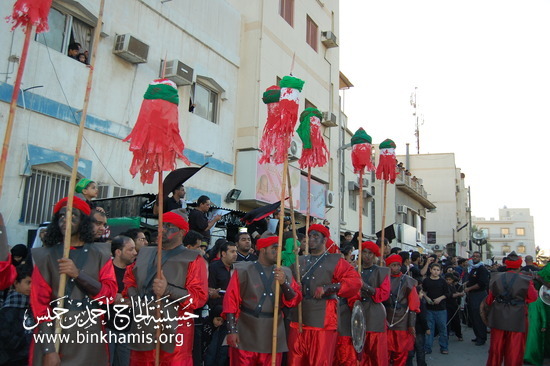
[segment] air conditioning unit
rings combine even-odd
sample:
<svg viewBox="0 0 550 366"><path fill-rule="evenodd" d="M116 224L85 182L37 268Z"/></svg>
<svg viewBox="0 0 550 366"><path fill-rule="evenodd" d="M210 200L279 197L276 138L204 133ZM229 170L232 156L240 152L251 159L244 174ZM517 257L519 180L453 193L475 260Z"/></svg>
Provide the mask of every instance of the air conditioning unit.
<svg viewBox="0 0 550 366"><path fill-rule="evenodd" d="M175 60L167 61L166 63L166 67L164 67L164 61L161 62L161 69L159 77L162 77L164 71L164 77L171 80L179 86L190 85L193 83L193 70L191 67L176 59Z"/></svg>
<svg viewBox="0 0 550 366"><path fill-rule="evenodd" d="M290 146L288 152L288 157L290 161L294 161L299 159L301 155L302 149L302 144L300 140L298 139L294 139L294 137L291 141Z"/></svg>
<svg viewBox="0 0 550 366"><path fill-rule="evenodd" d="M113 53L131 63L137 64L140 63L146 63L147 61L149 46L136 38L130 34L124 34L120 35L116 35L114 46Z"/></svg>
<svg viewBox="0 0 550 366"><path fill-rule="evenodd" d="M330 48L338 47L337 38L335 34L331 31L324 31L322 32L321 33L321 41L325 47Z"/></svg>
<svg viewBox="0 0 550 366"><path fill-rule="evenodd" d="M372 195L369 191L365 190L362 191L363 197L364 199L368 199L372 197Z"/></svg>
<svg viewBox="0 0 550 366"><path fill-rule="evenodd" d="M354 181L348 181L348 191L353 191L359 188L358 184Z"/></svg>
<svg viewBox="0 0 550 366"><path fill-rule="evenodd" d="M407 208L408 210L407 206L403 205L398 205L397 208L397 213L400 214L407 214Z"/></svg>
<svg viewBox="0 0 550 366"><path fill-rule="evenodd" d="M439 250L443 249L441 247L441 245L436 244L432 246L433 250Z"/></svg>
<svg viewBox="0 0 550 366"><path fill-rule="evenodd" d="M334 191L327 190L326 192L325 201L325 207L330 208L334 207L336 199Z"/></svg>
<svg viewBox="0 0 550 366"><path fill-rule="evenodd" d="M336 127L337 125L337 117L334 113L326 112L322 112L322 118L321 123L326 127Z"/></svg>
<svg viewBox="0 0 550 366"><path fill-rule="evenodd" d="M364 178L363 176L361 183L362 187L369 187L369 182L368 178Z"/></svg>

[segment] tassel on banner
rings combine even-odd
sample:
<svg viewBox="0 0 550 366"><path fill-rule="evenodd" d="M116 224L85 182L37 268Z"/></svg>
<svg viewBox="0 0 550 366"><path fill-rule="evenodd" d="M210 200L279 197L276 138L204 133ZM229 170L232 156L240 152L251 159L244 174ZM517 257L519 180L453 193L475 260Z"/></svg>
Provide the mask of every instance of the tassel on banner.
<svg viewBox="0 0 550 366"><path fill-rule="evenodd" d="M279 103L280 117L278 121L268 133L275 135L269 139L275 142L274 149L274 153L272 157L272 162L276 164L281 164L287 160L288 149L290 144L290 139L293 134L295 125L298 119L299 95L305 82L303 80L290 76L285 76L280 83L281 90Z"/></svg>
<svg viewBox="0 0 550 366"><path fill-rule="evenodd" d="M52 2L52 0L17 0L13 6L13 10L12 15L7 17L7 21L13 23L12 30L20 26L24 28L28 25L36 26L36 33L46 32L49 30L48 17Z"/></svg>
<svg viewBox="0 0 550 366"><path fill-rule="evenodd" d="M134 155L130 169L130 173L134 176L139 172L141 183L152 183L156 172L163 171L171 171L176 168L175 157L183 160L185 164L190 165L189 160L182 154L185 146L180 136L178 120L178 111L179 97L175 83L168 79L157 79L150 83L144 97L137 121L132 131L123 141L130 141L130 150Z"/></svg>
<svg viewBox="0 0 550 366"><path fill-rule="evenodd" d="M372 140L371 136L366 133L363 128L359 128L353 136L351 140L352 148L352 152L351 156L352 160L352 164L354 168L354 173L358 173L368 171L372 171L376 169L372 161Z"/></svg>
<svg viewBox="0 0 550 366"><path fill-rule="evenodd" d="M376 178L380 180L381 179L388 181L392 184L394 184L397 176L397 161L395 152L396 144L390 139L386 139L381 143L379 147L380 153L378 166L376 172Z"/></svg>
<svg viewBox="0 0 550 366"><path fill-rule="evenodd" d="M262 138L260 142L261 157L259 162L262 164L271 162L271 155L273 154L278 136L274 133L271 132L280 121L280 110L279 106L280 92L280 87L274 85L266 89L261 100L267 105L267 119L264 128Z"/></svg>
<svg viewBox="0 0 550 366"><path fill-rule="evenodd" d="M299 160L299 164L301 169L309 167L322 167L327 163L329 156L329 152L321 133L320 129L322 114L317 108L307 108L300 114L300 123L297 132L303 144L302 154Z"/></svg>

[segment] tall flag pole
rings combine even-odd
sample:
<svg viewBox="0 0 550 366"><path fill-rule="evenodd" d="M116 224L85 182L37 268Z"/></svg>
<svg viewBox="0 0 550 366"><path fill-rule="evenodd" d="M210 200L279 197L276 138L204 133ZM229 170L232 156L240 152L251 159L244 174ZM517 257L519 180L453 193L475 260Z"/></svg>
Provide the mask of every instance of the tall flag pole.
<svg viewBox="0 0 550 366"><path fill-rule="evenodd" d="M144 97L136 123L132 131L123 141L130 141L130 149L133 153L133 158L130 168L130 173L134 176L140 172L140 182L149 184L153 182L155 173L158 173L158 198L159 204L157 244L157 278L161 279L162 265L162 243L164 199L163 186L163 171L173 171L176 166L176 158L182 159L189 166L189 161L183 154L185 146L180 136L178 111L179 97L176 84L169 79L161 78L150 83ZM160 342L157 341L155 364L160 365ZM157 318L160 318L160 307L157 307ZM160 336L160 331L157 331L157 340Z"/></svg>
<svg viewBox="0 0 550 366"><path fill-rule="evenodd" d="M279 117L273 116L273 124L269 130L264 129L264 134L260 142L260 146L265 146L266 141L275 141L272 151L272 155L266 156L265 151L259 163L272 162L276 164L283 164L283 172L281 192L281 202L285 201L288 170L288 151L296 122L298 118L299 100L299 96L304 84L304 80L291 76L285 76L280 83L280 95L278 104L279 112ZM280 286L275 286L274 305L274 313L272 339L272 366L276 365L277 336L280 290ZM281 266L283 239L284 206L280 209L279 216L279 227L277 261L277 268ZM268 113L271 103L266 103L268 106Z"/></svg>
<svg viewBox="0 0 550 366"><path fill-rule="evenodd" d="M384 179L384 193L383 204L382 227L380 241L381 239L381 245L382 261L385 250L385 226L387 202L387 187L388 181L392 184L394 184L397 176L397 161L395 152L396 144L390 139L385 139L379 146L379 161L376 172L376 179Z"/></svg>
<svg viewBox="0 0 550 366"><path fill-rule="evenodd" d="M375 168L372 162L372 140L371 136L367 134L363 128L359 128L355 133L351 139L352 149L352 164L354 168L354 173L359 174L359 224L358 247L359 251L358 260L358 271L361 275L362 267L362 263L361 246L363 234L362 220L363 210L363 175L365 171L373 171Z"/></svg>
<svg viewBox="0 0 550 366"><path fill-rule="evenodd" d="M12 15L7 17L7 20L13 24L12 32L19 26L24 27L25 37L20 60L18 70L13 88L8 117L0 161L0 198L3 190L3 184L7 159L16 111L17 103L28 53L33 26L36 26L36 33L41 33L49 30L48 21L48 17L51 6L52 0L17 0L14 5Z"/></svg>

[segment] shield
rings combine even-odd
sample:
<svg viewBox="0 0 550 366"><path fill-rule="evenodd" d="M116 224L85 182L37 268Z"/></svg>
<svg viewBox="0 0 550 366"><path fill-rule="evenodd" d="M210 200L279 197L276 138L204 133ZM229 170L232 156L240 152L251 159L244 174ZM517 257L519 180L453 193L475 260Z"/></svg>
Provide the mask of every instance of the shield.
<svg viewBox="0 0 550 366"><path fill-rule="evenodd" d="M539 296L542 302L547 305L550 305L550 289L544 285L543 284L539 290Z"/></svg>
<svg viewBox="0 0 550 366"><path fill-rule="evenodd" d="M351 330L352 340L353 346L357 353L361 353L364 345L366 333L366 320L361 301L357 300L354 304L352 311L351 318Z"/></svg>

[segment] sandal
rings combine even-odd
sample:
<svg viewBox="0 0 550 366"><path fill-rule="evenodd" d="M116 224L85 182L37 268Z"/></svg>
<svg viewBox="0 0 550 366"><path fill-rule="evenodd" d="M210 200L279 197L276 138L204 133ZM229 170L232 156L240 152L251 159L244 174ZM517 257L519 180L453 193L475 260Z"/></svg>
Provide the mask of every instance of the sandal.
<svg viewBox="0 0 550 366"><path fill-rule="evenodd" d="M447 350L443 350L442 349L441 354L449 354L449 351Z"/></svg>

